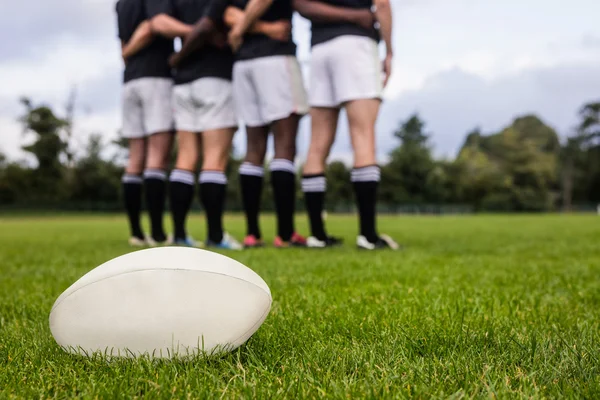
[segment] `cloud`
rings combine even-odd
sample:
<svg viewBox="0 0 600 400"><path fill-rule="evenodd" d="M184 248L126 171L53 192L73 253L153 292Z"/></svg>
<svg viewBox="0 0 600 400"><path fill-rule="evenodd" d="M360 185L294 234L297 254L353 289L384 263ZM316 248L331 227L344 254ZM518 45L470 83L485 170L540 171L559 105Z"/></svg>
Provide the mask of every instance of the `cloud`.
<svg viewBox="0 0 600 400"><path fill-rule="evenodd" d="M53 1L38 0L34 1L4 1L0 15L0 28L3 33L4 40L0 41L0 53L3 60L35 57L38 49L60 37L71 37L86 38L91 40L112 35L116 39L116 26L114 8L115 2L103 0L57 0ZM9 36L18 40L6 40Z"/></svg>
<svg viewBox="0 0 600 400"><path fill-rule="evenodd" d="M443 156L454 156L462 144L465 134L474 127L479 126L486 132L494 132L506 125L516 116L528 113L536 113L563 136L570 134L576 122L576 112L583 103L597 98L600 91L600 76L597 72L600 68L600 62L596 64L569 64L545 68L530 69L491 81L457 68L442 72L428 79L421 89L405 93L387 102L382 111L379 127L380 131L379 141L383 152L388 151L396 144L390 133L398 125L398 121L405 119L413 112L419 112L422 118L428 123L427 127L432 133L436 154Z"/></svg>
<svg viewBox="0 0 600 400"><path fill-rule="evenodd" d="M581 41L582 46L587 49L596 49L600 48L600 37L590 34L585 34Z"/></svg>

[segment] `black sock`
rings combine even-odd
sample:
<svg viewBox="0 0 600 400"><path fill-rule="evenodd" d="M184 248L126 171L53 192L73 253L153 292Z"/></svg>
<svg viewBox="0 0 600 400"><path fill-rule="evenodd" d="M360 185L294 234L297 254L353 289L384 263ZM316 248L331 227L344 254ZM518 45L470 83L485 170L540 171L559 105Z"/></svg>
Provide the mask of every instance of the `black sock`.
<svg viewBox="0 0 600 400"><path fill-rule="evenodd" d="M326 234L322 217L326 188L326 180L324 174L316 174L312 175L303 175L302 186L305 198L307 213L308 211L312 236L313 236L322 241L326 240L328 234Z"/></svg>
<svg viewBox="0 0 600 400"><path fill-rule="evenodd" d="M165 170L155 169L146 169L144 172L144 180L146 199L146 205L148 209L150 217L152 237L156 242L163 242L166 240L166 236L163 226L163 217L165 204L166 174Z"/></svg>
<svg viewBox="0 0 600 400"><path fill-rule="evenodd" d="M207 236L210 241L214 243L220 243L223 239L223 232L222 219L223 215L227 180L226 175L220 171L202 171L199 178L200 186L200 197L205 210L207 221Z"/></svg>
<svg viewBox="0 0 600 400"><path fill-rule="evenodd" d="M170 179L170 205L174 229L174 240L185 240L187 236L185 225L186 225L186 219L192 203L194 193L195 179L194 173L189 171L176 169L171 172Z"/></svg>
<svg viewBox="0 0 600 400"><path fill-rule="evenodd" d="M277 218L278 228L278 235L284 242L289 242L294 232L294 215L295 207L296 185L294 166L292 161L284 159L274 159L271 163L270 167L271 171L271 179L273 188Z"/></svg>
<svg viewBox="0 0 600 400"><path fill-rule="evenodd" d="M372 243L376 242L378 236L376 228L376 206L377 190L380 178L380 170L378 166L373 165L360 168L356 168L352 170L351 177L353 184L360 217L360 232L362 236L365 236L368 241Z"/></svg>
<svg viewBox="0 0 600 400"><path fill-rule="evenodd" d="M261 166L257 166L247 162L244 162L240 167L239 171L243 205L247 222L247 235L254 235L257 239L261 239L261 233L259 225L259 214L263 183L264 168Z"/></svg>
<svg viewBox="0 0 600 400"><path fill-rule="evenodd" d="M140 219L142 196L142 179L140 175L124 174L122 179L124 202L125 207L128 217L131 236L136 237L143 240L144 238L140 223Z"/></svg>

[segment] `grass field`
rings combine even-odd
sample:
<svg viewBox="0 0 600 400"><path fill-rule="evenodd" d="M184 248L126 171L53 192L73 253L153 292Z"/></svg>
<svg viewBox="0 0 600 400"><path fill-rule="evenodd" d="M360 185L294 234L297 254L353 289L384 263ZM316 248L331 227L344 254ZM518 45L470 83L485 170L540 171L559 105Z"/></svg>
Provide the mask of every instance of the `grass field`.
<svg viewBox="0 0 600 400"><path fill-rule="evenodd" d="M199 358L189 362L174 361L81 359L64 353L53 341L48 325L48 315L55 298L73 282L95 266L131 250L125 243L126 229L124 218L113 216L0 218L0 398L238 398L491 398L535 397L600 398L600 218L592 215L568 216L387 217L380 220L380 228L408 246L403 252L361 253L354 249L355 218L338 216L327 221L332 232L343 234L348 243L345 248L323 251L265 249L228 254L258 272L270 286L275 301L267 321L245 346L224 357L210 360ZM231 233L241 238L244 226L241 218L233 215L226 220ZM195 215L189 225L196 238L204 238L204 221ZM267 236L272 237L273 218L262 219ZM300 230L306 232L305 218L299 215Z"/></svg>

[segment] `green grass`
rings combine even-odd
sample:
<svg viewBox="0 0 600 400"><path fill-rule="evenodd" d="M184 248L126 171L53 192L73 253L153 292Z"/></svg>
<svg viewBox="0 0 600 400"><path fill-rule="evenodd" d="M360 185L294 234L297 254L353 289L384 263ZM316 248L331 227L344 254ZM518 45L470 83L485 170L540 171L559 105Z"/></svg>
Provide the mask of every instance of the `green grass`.
<svg viewBox="0 0 600 400"><path fill-rule="evenodd" d="M393 235L408 247L402 252L360 253L352 247L356 224L354 217L333 217L327 222L332 232L344 234L347 244L343 249L323 251L265 249L228 254L258 272L270 286L275 302L266 322L245 346L224 357L210 360L198 358L189 362L173 361L84 359L66 354L55 344L48 327L49 310L58 295L87 271L112 258L130 251L124 241L127 232L124 218L113 216L77 216L0 219L0 398L252 398L523 398L600 398L600 216L570 216L387 217L380 220L381 230ZM230 231L240 238L244 228L241 217L230 216L226 221ZM204 238L204 219L194 215L189 225L194 236ZM269 239L272 235L273 219L264 217L263 224ZM300 231L306 232L305 217L299 215Z"/></svg>

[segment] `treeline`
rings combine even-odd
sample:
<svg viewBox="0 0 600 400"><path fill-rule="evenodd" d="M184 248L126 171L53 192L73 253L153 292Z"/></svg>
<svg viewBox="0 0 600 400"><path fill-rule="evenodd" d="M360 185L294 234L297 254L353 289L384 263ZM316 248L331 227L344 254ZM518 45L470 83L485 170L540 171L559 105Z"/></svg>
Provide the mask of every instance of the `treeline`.
<svg viewBox="0 0 600 400"><path fill-rule="evenodd" d="M526 115L517 118L499 132L488 134L476 129L466 135L463 145L455 159L437 159L433 157L425 122L416 114L401 123L393 135L399 144L390 154L388 163L382 166L382 179L379 192L381 210L392 212L427 212L522 211L533 212L578 209L590 209L600 202L600 102L592 102L580 107L578 127L563 142L554 130L535 115ZM37 165L33 167L23 162L9 160L0 153L0 208L5 210L22 209L94 210L116 211L121 209L121 181L126 144L122 139L106 144L100 135L91 135L82 155L77 157L71 147L72 119L60 117L49 107L22 100L24 114L20 120L24 130L35 141L22 149L35 157ZM348 167L340 162L332 162L327 169L328 185L327 210L340 212L353 211L353 194ZM227 173L229 179L228 210L241 210L241 202L237 169L242 161L232 156ZM266 181L263 201L264 209L273 209L270 184ZM297 195L300 208L304 200L299 189Z"/></svg>

